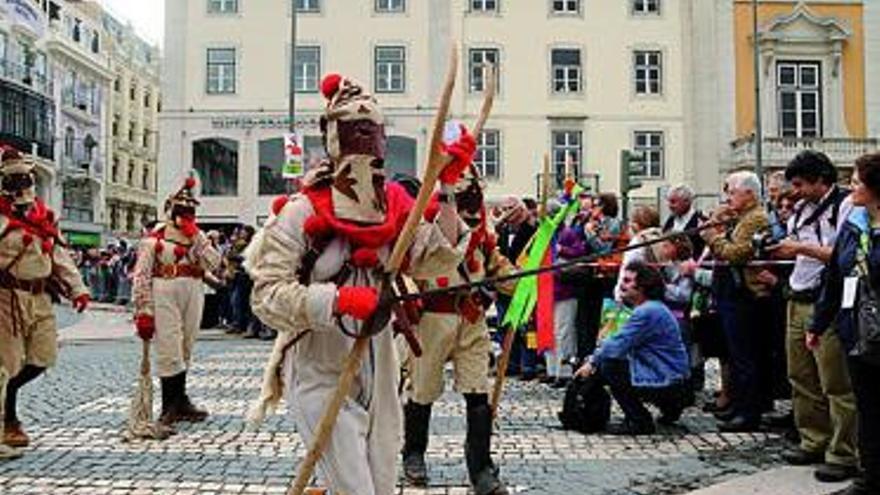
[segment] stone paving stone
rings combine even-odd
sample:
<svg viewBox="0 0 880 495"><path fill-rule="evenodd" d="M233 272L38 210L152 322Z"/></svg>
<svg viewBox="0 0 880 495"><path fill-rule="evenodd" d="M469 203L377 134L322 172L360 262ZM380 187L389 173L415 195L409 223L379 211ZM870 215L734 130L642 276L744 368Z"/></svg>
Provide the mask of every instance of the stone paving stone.
<svg viewBox="0 0 880 495"><path fill-rule="evenodd" d="M305 448L282 410L270 417L258 432L247 431L243 417L251 401L258 396L263 364L270 351L270 345L233 339L199 341L188 387L192 399L213 413L205 423L180 425L179 433L167 441L124 443L119 436L126 422L131 394L136 385L140 347L134 340L62 344L57 367L23 390L20 401L22 420L33 441L24 458L0 463L0 493L93 494L240 494L283 493ZM661 428L657 435L635 438L582 434L560 430L556 418L564 391L511 379L500 408L499 429L493 440L496 462L513 493L545 494L677 494L779 464L783 444L777 434L718 434L711 417L694 409L686 411L680 428ZM463 454L465 423L464 400L450 391L435 405L427 454L431 483L428 489L398 487L397 495L469 494ZM154 415L159 409L159 383L155 381ZM618 421L622 413L615 407L614 416Z"/></svg>

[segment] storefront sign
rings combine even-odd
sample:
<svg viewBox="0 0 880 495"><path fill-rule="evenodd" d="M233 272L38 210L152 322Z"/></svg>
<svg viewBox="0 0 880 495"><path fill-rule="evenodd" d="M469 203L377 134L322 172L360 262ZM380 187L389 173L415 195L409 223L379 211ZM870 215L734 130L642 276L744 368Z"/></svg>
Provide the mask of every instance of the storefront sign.
<svg viewBox="0 0 880 495"><path fill-rule="evenodd" d="M213 129L252 129L256 128L263 129L288 129L290 120L287 116L280 117L262 116L239 116L233 117L212 118L211 123ZM317 117L298 119L296 122L296 127L317 127L319 122Z"/></svg>
<svg viewBox="0 0 880 495"><path fill-rule="evenodd" d="M97 233L66 231L63 233L70 245L77 247L100 247L101 243L101 235Z"/></svg>
<svg viewBox="0 0 880 495"><path fill-rule="evenodd" d="M44 35L45 29L45 25L42 14L31 0L5 0L6 6L10 13L13 24L23 26L34 34L35 37L40 38Z"/></svg>

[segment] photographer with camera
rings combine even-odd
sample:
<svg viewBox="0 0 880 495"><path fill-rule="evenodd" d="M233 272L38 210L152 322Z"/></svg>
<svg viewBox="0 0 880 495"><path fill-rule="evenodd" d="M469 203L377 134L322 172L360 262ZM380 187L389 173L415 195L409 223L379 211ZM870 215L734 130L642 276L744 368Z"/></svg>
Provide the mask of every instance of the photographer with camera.
<svg viewBox="0 0 880 495"><path fill-rule="evenodd" d="M851 192L836 185L837 170L825 154L809 150L800 153L786 167L785 176L798 200L793 214L788 223L788 237L768 249L776 259L795 259L794 270L789 278L787 341L786 349L788 377L792 388L792 399L795 421L801 440L798 448L783 455L793 465L821 464L814 473L817 479L828 482L842 481L855 475L857 462L856 435L857 416L855 402L844 353L839 339L834 332L826 332L821 346L811 351L805 345L805 334L813 317L813 307L822 288L825 267L830 261L838 230L849 215L853 205L847 198Z"/></svg>
<svg viewBox="0 0 880 495"><path fill-rule="evenodd" d="M753 237L770 229L767 214L761 204L761 182L754 172L741 171L730 174L725 181L726 202L714 211L708 222L719 223L717 227L704 229L701 234L715 258L730 265L716 267L713 276L713 292L717 299L718 312L730 355L732 404L730 408L716 413L716 417L721 420L720 429L726 432L746 432L758 429L762 408L762 395L755 392L761 389L760 356L768 351L767 336L759 319L767 305L769 291L764 283L758 278L759 268L742 266L754 259Z"/></svg>

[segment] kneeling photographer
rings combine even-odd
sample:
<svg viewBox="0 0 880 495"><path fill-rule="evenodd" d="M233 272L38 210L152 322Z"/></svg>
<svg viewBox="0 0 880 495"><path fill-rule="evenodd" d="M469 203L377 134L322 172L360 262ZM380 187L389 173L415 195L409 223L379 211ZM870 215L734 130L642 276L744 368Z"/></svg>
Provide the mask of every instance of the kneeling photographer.
<svg viewBox="0 0 880 495"><path fill-rule="evenodd" d="M841 344L835 332L826 332L822 338L822 345L811 351L805 345L805 335L813 316L813 305L818 298L823 283L825 267L830 261L839 228L849 215L852 205L848 199L849 191L836 185L838 172L827 156L820 152L804 151L796 156L786 168L785 175L798 202L788 224L788 237L767 249L775 259L795 259L794 269L789 279L786 349L788 377L791 385L795 423L801 438L799 447L783 455L787 461L796 465L820 464L815 473L817 480L829 482L842 481L855 475L857 462L855 439L857 419L855 401Z"/></svg>

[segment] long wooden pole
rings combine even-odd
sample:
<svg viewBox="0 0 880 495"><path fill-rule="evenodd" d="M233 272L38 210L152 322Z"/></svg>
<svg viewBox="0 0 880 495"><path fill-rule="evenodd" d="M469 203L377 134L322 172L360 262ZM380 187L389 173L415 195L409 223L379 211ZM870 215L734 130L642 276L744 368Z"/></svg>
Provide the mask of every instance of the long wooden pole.
<svg viewBox="0 0 880 495"><path fill-rule="evenodd" d="M447 116L454 87L458 63L457 49L453 46L451 53L445 84L434 120L428 156L422 184L415 205L408 215L405 225L395 244L386 266L388 274L393 274L398 271L415 235L415 231L421 220L440 172L446 163L440 145L442 141L443 127ZM330 398L316 430L315 436L297 475L288 491L288 495L302 495L312 477L314 470L328 443L343 403L361 366L362 358L370 340L369 335L357 338L346 360L335 391ZM388 282L393 279L389 277Z"/></svg>

